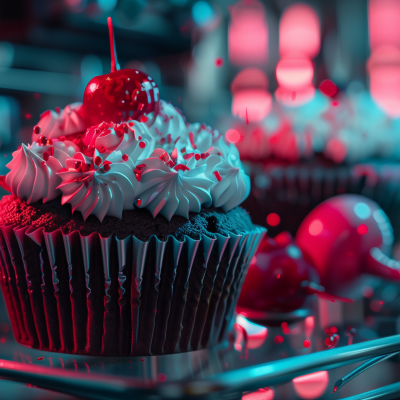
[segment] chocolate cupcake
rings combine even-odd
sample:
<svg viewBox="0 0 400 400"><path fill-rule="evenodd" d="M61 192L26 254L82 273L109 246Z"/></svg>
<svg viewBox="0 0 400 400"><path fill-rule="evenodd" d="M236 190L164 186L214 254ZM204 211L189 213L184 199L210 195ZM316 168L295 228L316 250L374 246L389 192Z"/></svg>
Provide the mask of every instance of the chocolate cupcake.
<svg viewBox="0 0 400 400"><path fill-rule="evenodd" d="M83 105L75 104L60 112L47 111L34 128L33 143L19 147L8 166L10 172L0 181L12 194L0 200L0 243L1 285L16 339L20 343L37 349L78 354L124 356L165 354L200 349L218 343L225 337L248 266L266 230L252 224L247 212L238 206L250 193L250 179L244 172L237 149L216 131L202 124L188 124L178 109L158 99L158 89L150 77L135 70L121 70L93 79L86 89ZM117 101L107 106L108 101L126 97L128 91L130 104L121 103L121 112L115 109ZM90 96L101 102L101 93L106 97L94 116Z"/></svg>
<svg viewBox="0 0 400 400"><path fill-rule="evenodd" d="M290 108L282 106L275 102L270 115L258 124L238 124L237 128L244 138L237 145L247 173L252 177L252 191L242 206L249 210L254 223L267 225L272 236L286 230L295 235L298 227L307 214L317 205L331 196L346 193L361 194L372 199L378 203L389 217L393 226L396 241L400 238L400 220L398 216L400 167L400 149L399 118L392 118L384 113L374 102L369 93L358 85L352 83L346 92L338 93L333 99L323 95L319 89L311 101L301 106ZM271 213L280 215L279 225L270 225L266 220Z"/></svg>

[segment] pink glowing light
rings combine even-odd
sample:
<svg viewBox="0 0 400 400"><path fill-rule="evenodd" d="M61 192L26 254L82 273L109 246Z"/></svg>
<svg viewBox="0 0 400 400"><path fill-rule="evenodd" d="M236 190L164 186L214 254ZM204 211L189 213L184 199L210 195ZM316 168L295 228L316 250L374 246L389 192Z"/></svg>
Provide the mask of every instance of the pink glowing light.
<svg viewBox="0 0 400 400"><path fill-rule="evenodd" d="M323 225L321 221L317 219L310 223L309 230L310 235L315 236L319 235L322 231L323 229Z"/></svg>
<svg viewBox="0 0 400 400"><path fill-rule="evenodd" d="M233 95L232 108L232 114L248 122L259 122L270 112L272 104L272 97L268 90L268 79L266 75L262 70L255 68L247 68L238 73L238 74L232 82L231 89Z"/></svg>
<svg viewBox="0 0 400 400"><path fill-rule="evenodd" d="M278 87L275 93L276 100L280 103L288 107L297 107L307 103L312 100L315 95L315 89L312 85L299 89L294 90L283 87Z"/></svg>
<svg viewBox="0 0 400 400"><path fill-rule="evenodd" d="M274 390L270 388L266 387L268 388L262 388L257 390L257 391L245 394L242 396L242 400L273 400L274 398Z"/></svg>
<svg viewBox="0 0 400 400"><path fill-rule="evenodd" d="M382 45L391 45L400 46L400 1L396 0L369 0L368 9L369 36L371 51Z"/></svg>
<svg viewBox="0 0 400 400"><path fill-rule="evenodd" d="M310 316L305 319L305 336L307 337L311 337L312 334L314 329L315 324L315 320L314 316Z"/></svg>
<svg viewBox="0 0 400 400"><path fill-rule="evenodd" d="M309 5L302 3L298 3L286 8L280 20L279 29L279 46L281 57L286 58L304 57L313 58L320 52L320 25L319 18L315 10Z"/></svg>
<svg viewBox="0 0 400 400"><path fill-rule="evenodd" d="M314 399L319 397L323 395L327 388L329 381L329 376L327 371L320 371L318 372L298 377L292 380L293 385L296 393L300 398L305 399Z"/></svg>
<svg viewBox="0 0 400 400"><path fill-rule="evenodd" d="M268 28L263 5L258 0L242 0L232 7L231 12L231 21L228 33L228 44L229 56L231 63L239 66L252 65L266 65L268 56Z"/></svg>
<svg viewBox="0 0 400 400"><path fill-rule="evenodd" d="M225 136L226 140L230 143L236 143L240 141L241 137L241 136L240 132L234 129L228 129L225 134Z"/></svg>
<svg viewBox="0 0 400 400"><path fill-rule="evenodd" d="M251 122L259 122L267 116L271 109L272 103L272 98L271 94L265 91L253 89L244 91L238 93L233 96L232 107L232 114L244 120Z"/></svg>
<svg viewBox="0 0 400 400"><path fill-rule="evenodd" d="M280 60L276 68L276 77L279 84L284 87L294 90L312 85L312 81L314 70L312 62L308 59L284 59Z"/></svg>
<svg viewBox="0 0 400 400"><path fill-rule="evenodd" d="M245 329L247 333L247 337L248 343L247 342L248 349L256 349L260 347L265 343L268 333L268 329L265 327L254 323L245 318L243 315L238 315L236 318L236 322Z"/></svg>
<svg viewBox="0 0 400 400"><path fill-rule="evenodd" d="M374 50L368 62L367 67L370 79L370 87L371 95L376 103L391 117L396 118L400 116L400 50L396 47L388 45L386 46L382 46Z"/></svg>

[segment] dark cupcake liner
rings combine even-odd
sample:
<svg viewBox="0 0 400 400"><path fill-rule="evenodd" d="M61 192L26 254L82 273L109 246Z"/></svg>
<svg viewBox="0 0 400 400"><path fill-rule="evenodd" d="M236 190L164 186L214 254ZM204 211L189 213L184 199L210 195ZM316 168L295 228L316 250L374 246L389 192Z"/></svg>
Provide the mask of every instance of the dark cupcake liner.
<svg viewBox="0 0 400 400"><path fill-rule="evenodd" d="M289 230L294 236L298 227L307 214L315 207L323 201L333 196L346 193L358 194L363 195L377 202L388 216L393 226L395 239L400 239L400 215L398 211L400 204L400 164L370 163L336 166L328 166L308 163L287 166L273 165L249 164L252 183L252 190L249 196L242 205L249 212L254 223L265 226L267 216L271 213L277 213L281 219L281 223L275 227L268 227L271 237L284 230ZM264 187L257 186L261 175L263 179Z"/></svg>
<svg viewBox="0 0 400 400"><path fill-rule="evenodd" d="M113 235L104 239L97 232L85 237L76 231L66 235L59 229L49 233L39 229L9 225L0 227L0 248L1 286L16 339L20 343L37 349L76 354L115 356L138 356L168 354L200 349L217 343L224 338L229 325L245 273L266 230L258 226L251 232L226 236L215 234L215 239L204 235L198 241L187 237L181 242L171 236L164 242L153 236L145 243L132 236L120 240Z"/></svg>

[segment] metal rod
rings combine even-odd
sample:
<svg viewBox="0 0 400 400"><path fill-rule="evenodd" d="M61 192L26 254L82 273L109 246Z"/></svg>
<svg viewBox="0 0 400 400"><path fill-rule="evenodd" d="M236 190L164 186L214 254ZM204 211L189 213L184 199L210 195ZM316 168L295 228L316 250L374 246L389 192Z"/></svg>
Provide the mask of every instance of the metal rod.
<svg viewBox="0 0 400 400"><path fill-rule="evenodd" d="M220 393L236 391L255 390L262 387L281 384L289 381L296 377L325 369L332 369L341 366L365 360L370 358L400 351L400 334L388 337L369 341L310 354L293 357L226 372L208 377L202 380L187 382L184 387L187 394L205 395L217 391Z"/></svg>
<svg viewBox="0 0 400 400"><path fill-rule="evenodd" d="M400 382L395 383L386 386L353 396L340 399L343 400L396 400L400 398Z"/></svg>
<svg viewBox="0 0 400 400"><path fill-rule="evenodd" d="M223 393L240 393L246 390L255 390L262 387L280 384L289 381L298 376L325 369L330 369L383 355L400 351L400 334L389 337L383 338L310 354L275 361L212 375L203 379L158 383L145 383L135 378L119 377L96 373L82 373L57 369L10 361L0 360L0 379L29 383L38 387L90 399L108 400L118 398L118 400L137 398L145 399L155 395L164 396L171 398L188 398L196 395L198 399L213 399L220 398Z"/></svg>
<svg viewBox="0 0 400 400"><path fill-rule="evenodd" d="M368 369L383 361L384 361L398 354L398 352L392 353L386 355L375 357L367 361L350 372L335 382L334 388L332 393L337 391L341 389L345 385L360 374L364 372Z"/></svg>

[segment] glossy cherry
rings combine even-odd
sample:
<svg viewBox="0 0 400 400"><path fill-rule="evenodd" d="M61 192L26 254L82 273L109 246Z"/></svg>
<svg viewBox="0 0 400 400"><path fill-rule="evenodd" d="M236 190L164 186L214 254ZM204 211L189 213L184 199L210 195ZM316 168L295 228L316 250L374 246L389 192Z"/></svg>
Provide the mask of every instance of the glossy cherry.
<svg viewBox="0 0 400 400"><path fill-rule="evenodd" d="M324 288L318 285L318 276L313 267L304 260L301 250L288 232L283 232L273 239L267 238L263 240L249 268L238 302L238 309L239 313L244 309L251 310L280 313L293 311L300 308L309 294L319 294L334 301L332 296L324 292Z"/></svg>
<svg viewBox="0 0 400 400"><path fill-rule="evenodd" d="M301 249L307 261L316 268L320 276L321 284L331 291L342 289L359 277L363 273L371 273L381 277L400 281L400 263L389 258L393 242L393 231L388 218L381 208L373 201L360 195L345 194L328 199L319 205L308 214L298 229L296 236L296 242Z"/></svg>
<svg viewBox="0 0 400 400"><path fill-rule="evenodd" d="M144 73L133 69L124 69L120 70L116 55L113 30L111 18L109 17L108 22L111 52L111 72L107 74L94 77L88 84L85 89L83 100L83 109L88 122L92 125L96 125L104 121L118 123L131 119L137 120L151 124L154 120L158 113L160 101L159 96L159 90L156 84L151 77Z"/></svg>

